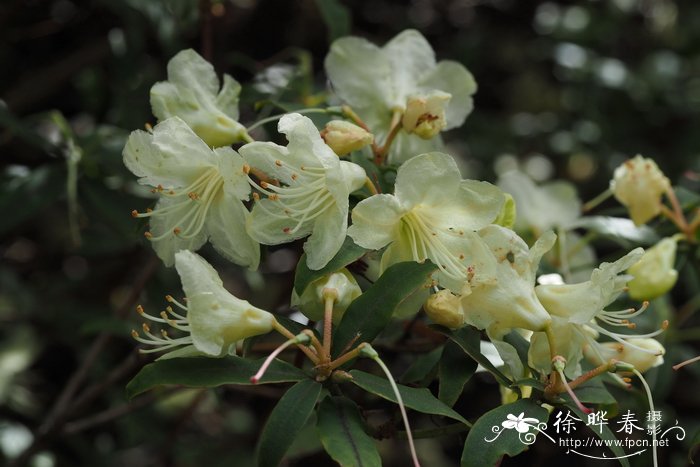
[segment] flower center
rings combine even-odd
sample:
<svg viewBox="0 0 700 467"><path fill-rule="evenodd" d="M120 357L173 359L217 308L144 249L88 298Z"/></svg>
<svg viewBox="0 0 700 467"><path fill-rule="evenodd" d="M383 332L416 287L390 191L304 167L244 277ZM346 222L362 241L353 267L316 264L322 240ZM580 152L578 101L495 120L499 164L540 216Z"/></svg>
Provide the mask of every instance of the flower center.
<svg viewBox="0 0 700 467"><path fill-rule="evenodd" d="M469 268L463 264L464 254L457 255L449 250L441 239L442 235L464 236L464 231L456 231L451 228L441 229L429 215L419 212L414 208L401 218L404 235L409 242L414 261L421 262L428 258L447 276L456 280L468 280Z"/></svg>
<svg viewBox="0 0 700 467"><path fill-rule="evenodd" d="M294 234L306 223L318 217L335 204L335 200L326 187L326 169L321 167L312 167L302 166L298 169L277 159L274 164L289 170L292 183L286 186L278 186L264 181L256 182L248 175L248 182L269 200L278 204L281 209L277 212L272 210L263 203L257 203L268 215L282 219L289 219L296 223L292 226L283 227L283 232L290 234ZM254 199L259 200L259 195L254 194Z"/></svg>
<svg viewBox="0 0 700 467"><path fill-rule="evenodd" d="M168 199L166 205L153 210L148 210L143 213L132 211L132 216L137 218L167 216L176 221L162 233L155 237L150 232L146 232L146 237L153 241L164 239L172 233L184 239L191 239L200 233L205 223L207 213L212 204L222 192L224 181L217 169L212 167L203 172L196 180L186 187L179 190L166 190L160 185L153 190Z"/></svg>

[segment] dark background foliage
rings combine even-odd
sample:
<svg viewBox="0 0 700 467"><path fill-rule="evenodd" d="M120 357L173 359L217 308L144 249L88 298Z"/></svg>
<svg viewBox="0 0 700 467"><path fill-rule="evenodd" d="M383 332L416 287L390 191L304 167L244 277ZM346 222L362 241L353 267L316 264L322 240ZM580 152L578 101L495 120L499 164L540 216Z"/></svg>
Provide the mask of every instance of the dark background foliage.
<svg viewBox="0 0 700 467"><path fill-rule="evenodd" d="M163 307L165 293L181 294L175 272L162 267L141 235L146 227L128 214L151 204L121 163L121 149L130 131L152 122L147 93L154 82L165 79L167 61L179 50L191 46L244 84L257 83L245 89L240 110L244 124L278 111L269 101L285 109L314 105L325 90L322 61L332 37L348 31L382 44L405 28L418 28L432 43L439 58L460 61L472 71L479 85L474 111L463 127L448 134L449 152L462 157L464 176L494 181L497 172L517 164L538 179L563 178L575 182L584 200L606 189L613 167L638 152L655 159L675 184L697 191L700 157L700 5L693 1L645 0L527 2L512 0L346 0L339 3L322 0L222 0L217 2L186 0L7 0L0 4L0 377L0 460L15 456L29 445L22 458L38 466L251 465L258 431L284 387L229 388L150 393L128 404L122 387L148 358L137 355L129 331L139 323L133 307L139 303L154 311ZM285 311L299 246L270 250L258 274L239 269L205 250L232 292L270 310ZM673 375L666 366L651 377L659 404L698 427L698 368ZM692 263L684 269L668 313L682 313L682 328L668 338L685 344L698 338L698 275ZM457 407L470 420L499 403L497 386L490 377L474 377ZM420 443L419 450L433 457L430 465L456 465L462 448L459 435ZM329 465L311 431L295 445L294 464ZM540 446L505 464L547 465L564 451ZM664 464L684 465L691 439L661 453ZM386 461L401 466L401 447L384 441L381 450ZM666 359L676 362L698 351L680 343ZM398 368L405 368L414 356L386 348ZM608 212L624 213L610 202Z"/></svg>

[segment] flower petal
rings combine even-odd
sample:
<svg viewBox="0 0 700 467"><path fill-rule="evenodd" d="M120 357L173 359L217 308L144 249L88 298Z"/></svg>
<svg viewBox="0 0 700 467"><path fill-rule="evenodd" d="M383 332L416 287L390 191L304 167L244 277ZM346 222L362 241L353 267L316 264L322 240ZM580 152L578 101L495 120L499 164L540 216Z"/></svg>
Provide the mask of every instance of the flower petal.
<svg viewBox="0 0 700 467"><path fill-rule="evenodd" d="M385 109L389 107L387 101L393 94L391 82L391 67L384 54L380 48L366 40L358 37L345 37L334 41L325 60L325 68L333 90L339 98L350 105L363 115L369 110L371 114L377 111L371 109Z"/></svg>
<svg viewBox="0 0 700 467"><path fill-rule="evenodd" d="M249 267L252 271L258 268L260 256L259 245L248 234L245 227L249 213L241 201L233 197L224 195L223 199L213 205L209 210L205 227L209 235L211 243L218 252L227 259L242 266Z"/></svg>
<svg viewBox="0 0 700 467"><path fill-rule="evenodd" d="M324 213L317 217L313 226L313 232L304 245L304 250L307 256L307 266L314 271L323 268L335 255L339 250L345 240L347 229L347 199L345 207L336 205L327 209Z"/></svg>
<svg viewBox="0 0 700 467"><path fill-rule="evenodd" d="M404 209L410 209L417 205L440 206L451 196L457 194L461 179L459 170L453 158L445 153L434 152L416 156L405 163L398 169L395 187L395 194Z"/></svg>
<svg viewBox="0 0 700 467"><path fill-rule="evenodd" d="M437 90L449 93L452 97L445 110L446 124L445 130L456 128L462 125L473 108L473 100L471 96L476 92L477 86L472 74L460 63L452 61L441 61L434 68L430 69L419 78L418 86L426 92Z"/></svg>
<svg viewBox="0 0 700 467"><path fill-rule="evenodd" d="M239 153L228 147L224 147L213 150L218 158L218 166L219 172L224 180L223 192L230 196L240 200L248 200L251 190L245 173L243 169L245 162Z"/></svg>
<svg viewBox="0 0 700 467"><path fill-rule="evenodd" d="M425 71L435 67L435 53L430 45L420 32L413 30L405 30L389 41L382 49L385 58L391 64L392 72L392 84L395 100L392 104L403 107L407 97L415 92L417 80Z"/></svg>
<svg viewBox="0 0 700 467"><path fill-rule="evenodd" d="M348 229L348 234L353 238L354 242L364 248L377 250L389 244L397 235L401 217L404 213L395 196L387 194L378 194L364 200L357 204L352 211L352 224Z"/></svg>
<svg viewBox="0 0 700 467"><path fill-rule="evenodd" d="M332 149L325 144L318 130L311 120L307 117L296 113L292 113L283 116L279 121L278 128L279 132L285 134L289 143L287 147L289 153L288 160L294 165L301 168L305 166L314 167L323 167L329 170L338 170L339 159Z"/></svg>
<svg viewBox="0 0 700 467"><path fill-rule="evenodd" d="M133 173L140 178L139 182L153 186L161 185L167 188L185 187L199 176L204 168L215 165L215 161L212 151L192 131L183 121L173 117L155 126L152 134L144 131L138 130L132 132L123 151L123 161L127 168Z"/></svg>
<svg viewBox="0 0 700 467"><path fill-rule="evenodd" d="M274 245L290 242L297 239L302 238L310 234L314 225L309 222L305 222L295 231L292 230L296 227L297 222L286 214L284 206L278 201L273 201L269 199L262 199L256 202L247 221L246 227L249 235L261 244Z"/></svg>

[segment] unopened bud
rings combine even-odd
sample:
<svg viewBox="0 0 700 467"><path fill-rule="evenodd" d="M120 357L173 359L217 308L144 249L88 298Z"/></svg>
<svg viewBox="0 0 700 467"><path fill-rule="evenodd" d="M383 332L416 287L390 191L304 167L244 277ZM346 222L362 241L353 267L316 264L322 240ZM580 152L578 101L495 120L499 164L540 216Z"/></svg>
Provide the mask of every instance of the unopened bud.
<svg viewBox="0 0 700 467"><path fill-rule="evenodd" d="M445 110L452 96L448 93L436 90L424 95L413 95L408 97L405 111L403 116L402 123L403 129L408 133L412 133L424 139L431 139L446 127L446 123Z"/></svg>
<svg viewBox="0 0 700 467"><path fill-rule="evenodd" d="M310 319L316 321L323 319L325 307L325 298L330 296L334 299L333 310L333 323L339 322L343 314L354 300L362 294L361 290L355 279L347 269L342 269L334 273L324 276L309 284L300 297L294 290L292 294L291 304L296 307L306 316Z"/></svg>
<svg viewBox="0 0 700 467"><path fill-rule="evenodd" d="M674 268L676 255L677 239L670 237L662 240L646 251L639 261L630 267L626 272L635 277L628 284L630 297L636 300L650 300L658 297L669 291L676 283L679 274Z"/></svg>
<svg viewBox="0 0 700 467"><path fill-rule="evenodd" d="M610 183L610 187L616 199L628 208L629 214L636 226L644 224L659 214L662 207L661 196L670 186L670 182L653 160L639 155L626 161L615 170L613 179Z"/></svg>
<svg viewBox="0 0 700 467"><path fill-rule="evenodd" d="M319 133L326 143L338 156L342 156L354 151L358 150L372 143L375 138L372 134L360 127L352 123L341 120L332 120L326 124L325 128Z"/></svg>
<svg viewBox="0 0 700 467"><path fill-rule="evenodd" d="M424 304L424 308L428 316L436 323L452 329L462 328L465 324L464 315L460 304L460 300L459 296L452 294L449 290L445 289L431 295Z"/></svg>

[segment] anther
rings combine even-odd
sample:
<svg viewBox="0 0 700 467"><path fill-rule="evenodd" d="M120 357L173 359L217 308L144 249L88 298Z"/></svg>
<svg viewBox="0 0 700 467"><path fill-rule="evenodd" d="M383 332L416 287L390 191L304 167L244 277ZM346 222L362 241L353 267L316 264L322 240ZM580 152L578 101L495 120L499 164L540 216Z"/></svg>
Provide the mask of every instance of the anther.
<svg viewBox="0 0 700 467"><path fill-rule="evenodd" d="M145 333L150 333L150 328L147 323L142 323L142 328Z"/></svg>
<svg viewBox="0 0 700 467"><path fill-rule="evenodd" d="M260 201L260 195L258 193L254 192L252 195L254 200L257 202L258 201Z"/></svg>
<svg viewBox="0 0 700 467"><path fill-rule="evenodd" d="M175 227L173 230L173 232L175 235L179 235L181 233L181 229L179 227Z"/></svg>
<svg viewBox="0 0 700 467"><path fill-rule="evenodd" d="M133 329L132 328L131 333L132 338L136 338L135 339L139 337L139 335L137 331Z"/></svg>
<svg viewBox="0 0 700 467"><path fill-rule="evenodd" d="M145 233L144 231L144 235L147 239L151 239L153 236L151 232L150 231L146 231Z"/></svg>
<svg viewBox="0 0 700 467"><path fill-rule="evenodd" d="M290 227L286 227L282 229L284 233L285 233L289 234L291 230Z"/></svg>
<svg viewBox="0 0 700 467"><path fill-rule="evenodd" d="M135 218L138 217L139 214L137 210L136 211L135 209L131 211L131 216Z"/></svg>
<svg viewBox="0 0 700 467"><path fill-rule="evenodd" d="M245 174L249 174L251 169L250 165L246 164L244 164L243 167L243 171Z"/></svg>
<svg viewBox="0 0 700 467"><path fill-rule="evenodd" d="M280 160L275 160L275 165L279 166L277 167L282 167L283 164L282 163Z"/></svg>
<svg viewBox="0 0 700 467"><path fill-rule="evenodd" d="M144 310L142 306L140 304L136 306L136 310L140 315L144 314Z"/></svg>
<svg viewBox="0 0 700 467"><path fill-rule="evenodd" d="M174 302L174 298L170 295L166 295L165 298L165 300L171 303Z"/></svg>

